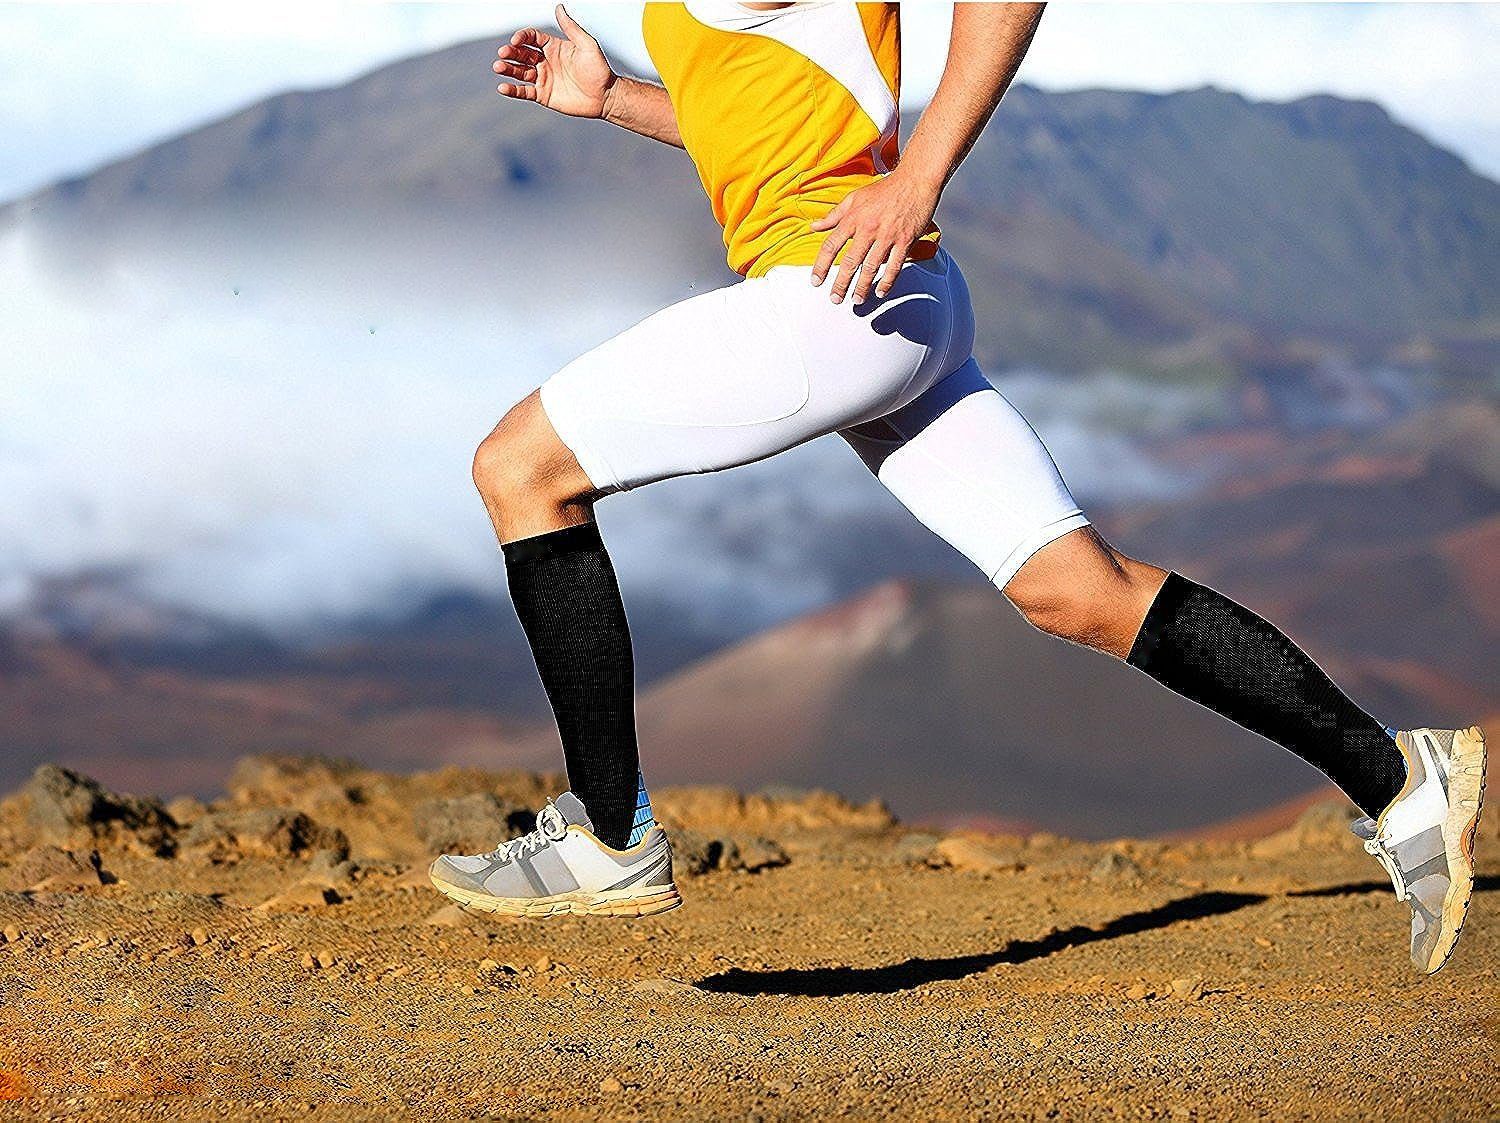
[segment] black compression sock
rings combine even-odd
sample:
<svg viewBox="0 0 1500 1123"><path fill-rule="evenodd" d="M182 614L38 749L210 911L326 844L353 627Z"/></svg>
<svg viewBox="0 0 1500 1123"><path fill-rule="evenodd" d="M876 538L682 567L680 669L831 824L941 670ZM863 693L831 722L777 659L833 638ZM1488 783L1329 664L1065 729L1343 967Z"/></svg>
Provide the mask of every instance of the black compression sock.
<svg viewBox="0 0 1500 1123"><path fill-rule="evenodd" d="M595 523L561 529L503 545L510 591L557 721L571 789L584 803L599 839L609 846L622 849L630 833L637 803L638 755L635 725L632 643L616 577Z"/></svg>
<svg viewBox="0 0 1500 1123"><path fill-rule="evenodd" d="M1172 690L1269 739L1320 769L1369 815L1377 816L1399 793L1406 779L1405 759L1383 726L1353 703L1299 647L1268 621L1210 589L1170 572L1148 612L1127 661Z"/></svg>

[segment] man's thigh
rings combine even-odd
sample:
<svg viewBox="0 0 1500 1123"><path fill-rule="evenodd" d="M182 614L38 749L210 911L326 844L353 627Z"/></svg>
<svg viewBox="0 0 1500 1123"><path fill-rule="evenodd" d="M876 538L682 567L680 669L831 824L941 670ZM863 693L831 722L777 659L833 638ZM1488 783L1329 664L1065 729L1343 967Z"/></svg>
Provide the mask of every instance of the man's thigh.
<svg viewBox="0 0 1500 1123"><path fill-rule="evenodd" d="M759 460L892 408L931 351L915 329L900 332L887 322L899 312L921 311L936 303L925 274L916 274L881 303L835 307L797 271L773 273L692 298L658 312L564 367L541 387L541 402L553 426L601 494L675 476L719 470ZM902 319L928 324L939 311Z"/></svg>
<svg viewBox="0 0 1500 1123"><path fill-rule="evenodd" d="M794 345L772 320L752 281L697 296L659 311L565 366L540 387L541 403L560 439L569 447L599 493L624 490L669 477L724 468L762 458L809 437L800 416L808 400L808 382Z"/></svg>

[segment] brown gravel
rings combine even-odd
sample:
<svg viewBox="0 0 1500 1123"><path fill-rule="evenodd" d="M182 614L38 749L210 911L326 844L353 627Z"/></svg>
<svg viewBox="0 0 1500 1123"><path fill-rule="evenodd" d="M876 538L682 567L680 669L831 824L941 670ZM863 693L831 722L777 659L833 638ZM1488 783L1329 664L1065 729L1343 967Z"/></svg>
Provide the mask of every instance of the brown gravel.
<svg viewBox="0 0 1500 1123"><path fill-rule="evenodd" d="M1343 811L1316 809L1291 833L1260 843L1074 843L1049 837L936 839L891 825L878 811L831 799L751 800L701 790L659 796L662 817L743 853L770 844L786 863L684 876L685 908L651 920L505 920L461 914L410 874L426 853L409 807L484 791L506 806L548 785L549 779L448 772L403 779L344 767L261 761L217 811L294 806L317 830L349 837L350 858L227 844L165 857L111 835L98 844L104 883L0 892L0 1096L32 1118L238 1118L861 1118L1488 1118L1500 1113L1500 927L1493 916L1500 852L1492 825L1483 831L1482 879L1458 956L1440 976L1420 980L1405 960L1405 909L1341 825ZM0 804L0 874L38 845L28 807Z"/></svg>

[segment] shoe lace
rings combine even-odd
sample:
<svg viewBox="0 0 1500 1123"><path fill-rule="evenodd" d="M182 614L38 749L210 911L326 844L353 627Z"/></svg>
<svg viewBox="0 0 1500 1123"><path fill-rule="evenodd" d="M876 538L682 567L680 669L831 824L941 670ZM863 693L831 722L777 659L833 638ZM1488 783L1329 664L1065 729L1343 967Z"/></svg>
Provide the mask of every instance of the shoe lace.
<svg viewBox="0 0 1500 1123"><path fill-rule="evenodd" d="M1378 836L1364 841L1364 847L1384 868L1392 880L1398 900L1403 901L1407 900L1410 894L1395 854L1386 845L1384 840Z"/></svg>
<svg viewBox="0 0 1500 1123"><path fill-rule="evenodd" d="M532 831L502 843L488 855L492 859L504 861L517 857L532 855L553 842L559 841L566 835L567 825L560 812L549 799L547 806L538 814L535 827Z"/></svg>

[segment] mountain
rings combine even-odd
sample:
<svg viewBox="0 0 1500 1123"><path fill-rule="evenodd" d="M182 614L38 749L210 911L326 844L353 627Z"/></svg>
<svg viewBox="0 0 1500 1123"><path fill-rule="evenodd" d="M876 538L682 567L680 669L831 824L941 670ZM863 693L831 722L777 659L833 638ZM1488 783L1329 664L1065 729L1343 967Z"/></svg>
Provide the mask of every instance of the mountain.
<svg viewBox="0 0 1500 1123"><path fill-rule="evenodd" d="M938 217L971 285L982 325L981 359L996 367L1028 363L1071 370L1106 363L1158 370L1237 370L1298 339L1375 358L1414 354L1469 373L1493 370L1500 305L1500 187L1369 103L1318 95L1285 103L1256 102L1213 88L1162 95L1102 90L1055 93L1016 87L950 187ZM485 39L399 62L334 89L288 92L14 204L8 217L107 242L147 217L165 222L168 236L205 213L261 216L266 238L297 236L274 222L292 211L324 222L369 210L396 215L396 227L442 211L464 230L478 253L516 226L577 227L590 255L705 284L726 280L717 234L690 164L682 154L599 122L576 122L496 99L489 67L494 45ZM394 232L368 222L360 236L376 243Z"/></svg>
<svg viewBox="0 0 1500 1123"><path fill-rule="evenodd" d="M1050 94L1024 87L1013 92L953 187L964 239L978 241L1007 214L1036 212L1118 254L1152 280L1215 312L1257 326L1368 338L1481 320L1500 307L1493 281L1500 258L1500 186L1472 172L1461 160L1394 121L1379 105L1322 95L1284 103L1253 102L1221 89L1202 89L1167 95L1102 91ZM1003 255L1004 238L991 251Z"/></svg>

